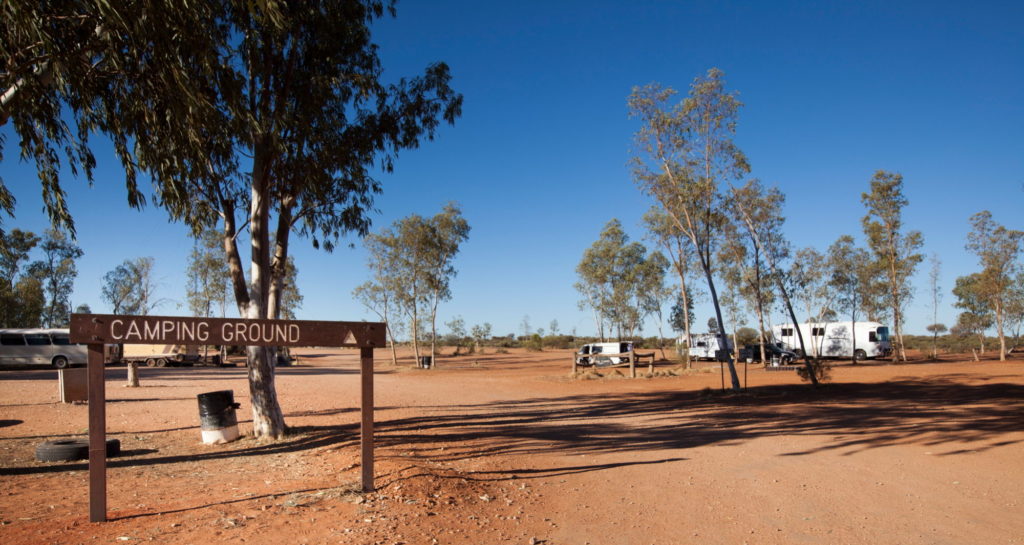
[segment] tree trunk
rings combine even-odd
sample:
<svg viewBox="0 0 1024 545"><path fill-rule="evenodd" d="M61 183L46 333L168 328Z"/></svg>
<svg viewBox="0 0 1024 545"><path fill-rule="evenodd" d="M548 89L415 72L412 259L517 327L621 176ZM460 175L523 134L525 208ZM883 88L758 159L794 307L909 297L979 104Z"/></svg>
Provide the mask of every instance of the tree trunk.
<svg viewBox="0 0 1024 545"><path fill-rule="evenodd" d="M139 377L138 372L138 365L136 361L129 361L127 368L127 383L124 385L127 387L139 387L140 385Z"/></svg>
<svg viewBox="0 0 1024 545"><path fill-rule="evenodd" d="M251 198L251 213L250 217L251 247L250 299L245 317L251 319L268 319L272 317L268 303L272 275L269 242L269 216L270 210L268 166L257 150L254 162ZM247 350L248 360L248 371L253 419L253 433L256 438L280 439L286 434L287 430L274 386L275 354L274 348L249 346Z"/></svg>
<svg viewBox="0 0 1024 545"><path fill-rule="evenodd" d="M436 314L439 295L436 290L433 295L433 302L431 310L431 338L430 353L431 369L436 368L436 341L437 337L436 332Z"/></svg>
<svg viewBox="0 0 1024 545"><path fill-rule="evenodd" d="M1000 345L999 358L1001 362L1006 361L1006 346L1003 323L1004 319L1002 308L997 300L994 305L994 312L996 321L997 333Z"/></svg>
<svg viewBox="0 0 1024 545"><path fill-rule="evenodd" d="M770 253L765 252L759 237L747 212L741 206L740 211L744 221L752 235L756 246L768 261L772 272L776 280L792 323L796 331L804 359L805 368L813 386L818 386L819 382L810 361L807 357L807 353L803 337L801 332L787 291L781 275L778 270L774 259Z"/></svg>
<svg viewBox="0 0 1024 545"><path fill-rule="evenodd" d="M710 269L710 263L705 263L705 259L702 255L702 264L708 283L719 326L718 328L721 347L727 347L728 343L728 338L726 334L718 299ZM735 391L740 391L741 385L730 350L725 350L732 388Z"/></svg>

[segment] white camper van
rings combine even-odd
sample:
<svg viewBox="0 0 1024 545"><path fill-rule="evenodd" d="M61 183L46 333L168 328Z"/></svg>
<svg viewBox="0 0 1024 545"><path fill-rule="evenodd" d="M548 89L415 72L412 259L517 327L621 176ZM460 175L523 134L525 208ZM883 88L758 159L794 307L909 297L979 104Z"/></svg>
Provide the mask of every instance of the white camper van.
<svg viewBox="0 0 1024 545"><path fill-rule="evenodd" d="M891 351L889 336L889 328L877 322L847 322L807 323L798 324L808 354L812 356L835 358L852 358L856 351L856 359L860 360L887 356ZM784 347L799 353L800 349L800 340L792 323L773 326L772 331L775 341L783 343Z"/></svg>
<svg viewBox="0 0 1024 545"><path fill-rule="evenodd" d="M721 347L720 335L712 333L699 334L691 335L693 343L689 350L689 357L695 359L716 359L716 351L723 350L733 351L733 346L732 341L727 335L725 348ZM681 338L681 344L686 340Z"/></svg>
<svg viewBox="0 0 1024 545"><path fill-rule="evenodd" d="M578 363L582 365L594 365L599 367L613 365L617 365L623 363L629 363L629 357L627 353L633 351L633 343L630 341L622 342L593 343L584 345L578 350ZM612 356L606 356L601 354L615 354ZM617 354L623 354L621 357Z"/></svg>

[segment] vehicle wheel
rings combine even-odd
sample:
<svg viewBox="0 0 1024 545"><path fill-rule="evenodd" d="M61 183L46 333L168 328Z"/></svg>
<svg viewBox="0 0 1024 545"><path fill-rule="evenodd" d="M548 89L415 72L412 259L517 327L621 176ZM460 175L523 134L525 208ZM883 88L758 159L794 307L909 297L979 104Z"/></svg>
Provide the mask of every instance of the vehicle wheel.
<svg viewBox="0 0 1024 545"><path fill-rule="evenodd" d="M88 440L78 439L62 439L64 440L48 441L37 445L35 457L39 461L71 461L87 459L89 455ZM106 457L117 456L120 452L120 441L116 439L107 439L106 444Z"/></svg>
<svg viewBox="0 0 1024 545"><path fill-rule="evenodd" d="M53 368L60 369L67 368L69 364L68 359L64 356L57 356L53 358L51 363Z"/></svg>
<svg viewBox="0 0 1024 545"><path fill-rule="evenodd" d="M854 358L858 361L866 360L867 358L866 352L862 349L857 349L854 353Z"/></svg>
<svg viewBox="0 0 1024 545"><path fill-rule="evenodd" d="M147 367L155 367L157 364L156 360L152 358L145 359L145 363Z"/></svg>
<svg viewBox="0 0 1024 545"><path fill-rule="evenodd" d="M168 362L165 358L157 358L155 364L156 367L166 367Z"/></svg>
<svg viewBox="0 0 1024 545"><path fill-rule="evenodd" d="M798 348L793 350L796 355L799 358L803 358L804 356L804 351Z"/></svg>

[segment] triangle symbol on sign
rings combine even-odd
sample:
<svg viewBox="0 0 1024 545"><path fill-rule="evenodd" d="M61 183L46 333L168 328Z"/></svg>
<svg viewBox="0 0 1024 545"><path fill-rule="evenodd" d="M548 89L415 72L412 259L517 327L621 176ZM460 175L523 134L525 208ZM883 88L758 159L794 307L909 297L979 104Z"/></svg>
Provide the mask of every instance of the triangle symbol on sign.
<svg viewBox="0 0 1024 545"><path fill-rule="evenodd" d="M345 339L343 342L346 344L358 344L358 341L351 330L349 330Z"/></svg>

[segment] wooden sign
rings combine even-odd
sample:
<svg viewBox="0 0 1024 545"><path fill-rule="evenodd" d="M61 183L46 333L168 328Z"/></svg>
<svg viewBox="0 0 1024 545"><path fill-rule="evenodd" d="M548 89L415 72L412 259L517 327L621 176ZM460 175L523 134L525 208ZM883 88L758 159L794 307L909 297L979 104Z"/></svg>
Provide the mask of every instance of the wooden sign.
<svg viewBox="0 0 1024 545"><path fill-rule="evenodd" d="M360 430L362 487L365 492L374 491L374 445L373 348L385 346L385 324L372 322L336 322L320 321L227 319L180 317L71 314L70 342L88 345L89 435L89 509L91 522L107 521L106 432L104 353L104 344L198 344L215 345L360 347L361 426Z"/></svg>
<svg viewBox="0 0 1024 545"><path fill-rule="evenodd" d="M385 324L375 322L346 322L287 320L263 320L185 317L72 314L70 328L70 342L82 344L179 344L202 345L364 347L381 347L385 345Z"/></svg>

